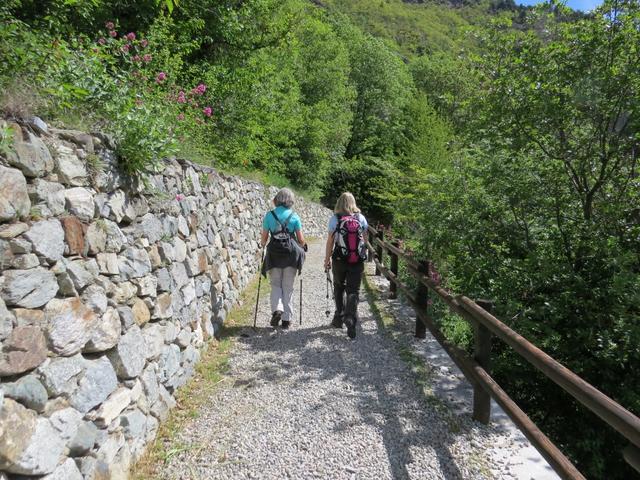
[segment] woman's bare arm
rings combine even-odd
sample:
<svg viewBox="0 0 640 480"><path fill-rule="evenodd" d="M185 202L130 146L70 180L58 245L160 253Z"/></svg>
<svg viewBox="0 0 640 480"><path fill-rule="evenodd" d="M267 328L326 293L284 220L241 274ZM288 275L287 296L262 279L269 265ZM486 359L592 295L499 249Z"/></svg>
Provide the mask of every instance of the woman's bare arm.
<svg viewBox="0 0 640 480"><path fill-rule="evenodd" d="M334 242L334 237L335 233L333 232L328 235L325 247L325 258L324 262L325 270L328 270L331 266L331 256L333 248Z"/></svg>
<svg viewBox="0 0 640 480"><path fill-rule="evenodd" d="M299 244L304 247L304 246L306 243L304 236L301 230L297 230L296 233L296 237Z"/></svg>

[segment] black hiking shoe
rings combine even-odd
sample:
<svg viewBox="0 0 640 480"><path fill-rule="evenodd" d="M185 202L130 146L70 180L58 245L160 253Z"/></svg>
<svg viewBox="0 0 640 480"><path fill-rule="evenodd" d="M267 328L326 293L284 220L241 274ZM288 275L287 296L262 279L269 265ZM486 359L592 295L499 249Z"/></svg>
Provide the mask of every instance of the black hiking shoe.
<svg viewBox="0 0 640 480"><path fill-rule="evenodd" d="M345 316L344 321L345 326L346 324L347 330L347 334L349 338L354 339L356 336L356 318L352 316Z"/></svg>
<svg viewBox="0 0 640 480"><path fill-rule="evenodd" d="M270 323L271 326L275 328L277 327L281 319L282 313L281 311L276 311L274 312L273 312Z"/></svg>
<svg viewBox="0 0 640 480"><path fill-rule="evenodd" d="M290 325L290 321L285 321L283 320L281 325L284 330L288 329Z"/></svg>
<svg viewBox="0 0 640 480"><path fill-rule="evenodd" d="M342 328L343 324L343 320L341 315L340 315L336 312L333 317L332 321L331 322L331 326L335 328Z"/></svg>

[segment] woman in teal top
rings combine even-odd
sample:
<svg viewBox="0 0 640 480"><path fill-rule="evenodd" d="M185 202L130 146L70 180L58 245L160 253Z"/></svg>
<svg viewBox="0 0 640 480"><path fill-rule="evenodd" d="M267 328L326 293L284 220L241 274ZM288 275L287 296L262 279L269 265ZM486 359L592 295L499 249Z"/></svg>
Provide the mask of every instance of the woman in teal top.
<svg viewBox="0 0 640 480"><path fill-rule="evenodd" d="M268 271L271 285L271 304L272 316L270 324L275 328L282 320L282 329L289 328L293 312L293 286L296 274L301 270L305 255L306 243L302 230L302 225L299 217L292 209L296 198L290 189L282 188L273 199L274 209L266 213L263 221L261 237L261 246L267 248L263 266L263 273Z"/></svg>

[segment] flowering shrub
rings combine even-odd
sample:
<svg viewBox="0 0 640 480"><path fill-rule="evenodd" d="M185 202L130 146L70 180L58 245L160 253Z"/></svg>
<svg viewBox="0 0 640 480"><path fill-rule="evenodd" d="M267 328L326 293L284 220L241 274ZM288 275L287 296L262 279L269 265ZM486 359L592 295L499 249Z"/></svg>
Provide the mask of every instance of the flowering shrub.
<svg viewBox="0 0 640 480"><path fill-rule="evenodd" d="M120 29L117 21L107 21L93 39L83 35L69 38L47 37L43 34L37 35L20 21L13 19L0 30L0 67L7 72L20 71L30 84L18 87L44 99L44 106L38 106L38 113L45 116L75 116L74 111L87 116L114 135L123 168L130 173L139 173L162 168L162 159L175 153L179 137L193 138L196 129L206 128L206 124L214 120L207 86L203 81L183 86L178 81L183 69L181 57L167 48L172 43L161 21L157 22L147 35ZM0 88L6 88L14 80L0 72ZM13 43L19 43L22 48L12 48Z"/></svg>

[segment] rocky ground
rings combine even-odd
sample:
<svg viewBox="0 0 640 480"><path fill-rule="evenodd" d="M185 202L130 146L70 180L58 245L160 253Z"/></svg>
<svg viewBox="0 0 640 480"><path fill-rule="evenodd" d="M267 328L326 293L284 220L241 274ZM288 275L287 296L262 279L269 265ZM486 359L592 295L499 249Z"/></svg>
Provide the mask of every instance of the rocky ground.
<svg viewBox="0 0 640 480"><path fill-rule="evenodd" d="M360 304L361 321L355 340L349 340L345 330L330 329L326 315L325 278L322 268L322 245L312 245L303 276L304 289L302 326L296 322L288 332L267 326L270 314L267 297L261 300L258 331L247 328L238 340L231 358L228 376L197 418L185 427L176 440L176 453L160 470L160 479L318 478L327 479L458 479L519 478L505 459L497 454L496 445L514 440L495 428L480 426L448 404L447 400L426 396L413 371L414 366L401 358L395 340L382 333L367 301ZM520 448L514 444L500 453Z"/></svg>

